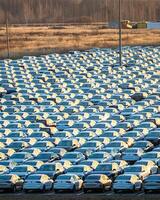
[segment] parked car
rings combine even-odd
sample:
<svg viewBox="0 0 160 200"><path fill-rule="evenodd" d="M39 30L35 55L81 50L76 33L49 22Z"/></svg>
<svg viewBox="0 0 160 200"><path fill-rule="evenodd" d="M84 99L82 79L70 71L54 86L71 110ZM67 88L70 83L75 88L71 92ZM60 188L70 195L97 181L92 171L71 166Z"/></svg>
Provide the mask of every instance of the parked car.
<svg viewBox="0 0 160 200"><path fill-rule="evenodd" d="M151 174L156 174L158 172L158 168L157 164L154 164L156 163L151 160L144 160L142 159L138 161L134 164L140 165L144 165L147 166L147 167L150 171Z"/></svg>
<svg viewBox="0 0 160 200"><path fill-rule="evenodd" d="M28 160L24 162L24 164L33 166L33 167L37 169L41 167L44 163L43 161L34 159L32 160L33 159L29 160Z"/></svg>
<svg viewBox="0 0 160 200"><path fill-rule="evenodd" d="M138 140L143 140L144 138L144 134L142 134L142 133L138 131L135 131L131 130L133 131L128 131L125 135L126 137L130 137L135 138L133 139L137 141Z"/></svg>
<svg viewBox="0 0 160 200"><path fill-rule="evenodd" d="M104 192L106 190L110 190L112 185L112 180L107 177L106 175L102 174L90 174L92 175L88 175L85 179L83 185L83 190L85 194L87 191L91 190L96 191L94 190L99 190Z"/></svg>
<svg viewBox="0 0 160 200"><path fill-rule="evenodd" d="M83 160L85 159L85 157L82 153L78 152L67 152L67 154L66 152L62 158L62 160L68 160L73 164L77 164Z"/></svg>
<svg viewBox="0 0 160 200"><path fill-rule="evenodd" d="M150 151L152 152L148 152L144 154L141 158L143 160L150 160L156 163L157 163L160 158L160 152Z"/></svg>
<svg viewBox="0 0 160 200"><path fill-rule="evenodd" d="M57 163L56 162L63 164L62 165L64 169L65 170L71 167L72 166L74 165L68 160L58 160L53 163Z"/></svg>
<svg viewBox="0 0 160 200"><path fill-rule="evenodd" d="M92 153L88 158L88 160L97 160L99 163L104 162L111 161L113 158L113 156L109 153L104 150L104 152L102 149L101 151L95 152Z"/></svg>
<svg viewBox="0 0 160 200"><path fill-rule="evenodd" d="M11 148L2 148L1 147L0 152L6 154L6 156L10 157L11 156L15 153L15 150Z"/></svg>
<svg viewBox="0 0 160 200"><path fill-rule="evenodd" d="M121 173L121 169L118 164L113 162L114 163L110 163L108 162L106 163L101 163L97 166L95 170L90 173L93 174L103 174L108 176L108 177L113 179L114 178Z"/></svg>
<svg viewBox="0 0 160 200"><path fill-rule="evenodd" d="M142 182L138 176L131 174L122 174L124 175L119 175L115 180L113 184L113 190L115 193L119 191L125 191L123 190L127 191L126 190L134 191L141 190L142 186Z"/></svg>
<svg viewBox="0 0 160 200"><path fill-rule="evenodd" d="M75 149L79 147L80 147L79 143L77 139L64 139L58 143L57 147L59 148L63 148L67 150L68 151L74 150Z"/></svg>
<svg viewBox="0 0 160 200"><path fill-rule="evenodd" d="M154 146L151 142L143 140L138 140L140 141L136 141L133 145L132 147L137 148L141 148L145 151L148 152L146 151L151 151L154 147Z"/></svg>
<svg viewBox="0 0 160 200"><path fill-rule="evenodd" d="M15 151L19 151L24 149L28 147L29 146L27 142L21 141L14 141L8 145L7 148L11 148L15 150Z"/></svg>
<svg viewBox="0 0 160 200"><path fill-rule="evenodd" d="M2 160L1 162L0 160L0 165L2 165L8 167L9 169L13 169L14 167L18 165L15 161L9 160Z"/></svg>
<svg viewBox="0 0 160 200"><path fill-rule="evenodd" d="M128 167L124 168L124 173L127 174L132 174L133 176L133 174L138 176L141 180L143 180L148 176L150 175L150 171L147 166L143 165L129 165L131 166L126 166Z"/></svg>
<svg viewBox="0 0 160 200"><path fill-rule="evenodd" d="M49 152L53 152L57 154L58 155L60 156L58 157L63 157L64 155L67 151L63 148L60 148L54 147L50 149L49 148Z"/></svg>
<svg viewBox="0 0 160 200"><path fill-rule="evenodd" d="M56 153L48 151L49 152L42 152L35 158L38 160L40 160L44 162L52 162L58 159L59 159L59 157Z"/></svg>
<svg viewBox="0 0 160 200"><path fill-rule="evenodd" d="M77 149L73 152L78 152L82 153L85 157L86 159L95 151L93 149L89 149L84 147L85 148L81 147Z"/></svg>
<svg viewBox="0 0 160 200"><path fill-rule="evenodd" d="M143 149L139 148L131 148L133 147L126 149L122 154L122 159L128 162L134 162L140 159L141 159L141 158L144 153Z"/></svg>
<svg viewBox="0 0 160 200"><path fill-rule="evenodd" d="M155 175L151 175L147 177L144 181L143 188L144 188L144 192L146 193L150 191L159 191L160 189L160 174L153 174Z"/></svg>
<svg viewBox="0 0 160 200"><path fill-rule="evenodd" d="M4 174L5 173L9 170L6 166L2 165L0 165L0 174Z"/></svg>
<svg viewBox="0 0 160 200"><path fill-rule="evenodd" d="M12 156L11 155L9 159L14 161L18 164L21 164L26 161L33 158L32 154L31 153L23 152L15 152Z"/></svg>
<svg viewBox="0 0 160 200"><path fill-rule="evenodd" d="M61 163L57 162L53 163L46 163L41 166L37 171L36 173L40 174L44 174L49 176L50 178L54 179L59 175L63 173L64 169Z"/></svg>
<svg viewBox="0 0 160 200"><path fill-rule="evenodd" d="M52 142L48 141L37 141L33 146L32 144L32 148L37 148L41 150L42 151L46 151L55 146L54 145Z"/></svg>
<svg viewBox="0 0 160 200"><path fill-rule="evenodd" d="M87 165L89 166L93 169L95 169L99 164L100 163L96 160L84 160L82 161L78 164Z"/></svg>
<svg viewBox="0 0 160 200"><path fill-rule="evenodd" d="M75 165L69 168L65 171L67 174L74 174L78 175L81 179L84 179L92 170L92 168L90 166L86 165L82 165L78 164L80 165Z"/></svg>
<svg viewBox="0 0 160 200"><path fill-rule="evenodd" d="M123 170L127 165L128 167L128 163L124 160L117 160L119 159L110 161L110 163L117 163L120 169L123 171Z"/></svg>
<svg viewBox="0 0 160 200"><path fill-rule="evenodd" d="M128 147L128 146L124 141L120 141L116 140L118 141L113 141L109 143L109 144L104 147L106 148L107 147L111 147L115 149L117 149L121 152L125 151Z"/></svg>
<svg viewBox="0 0 160 200"><path fill-rule="evenodd" d="M36 170L33 166L27 165L19 165L15 167L9 171L9 174L15 174L24 179L30 174L34 173Z"/></svg>
<svg viewBox="0 0 160 200"><path fill-rule="evenodd" d="M83 148L87 149L94 150L92 151L100 150L103 146L102 142L98 141L97 141L91 140L93 141L88 141L80 147L82 148L85 149Z"/></svg>
<svg viewBox="0 0 160 200"><path fill-rule="evenodd" d="M83 181L80 177L75 174L71 174L67 173L68 174L65 174L58 176L54 183L54 191L56 192L65 190L69 190L74 192L81 189L83 185Z"/></svg>
<svg viewBox="0 0 160 200"><path fill-rule="evenodd" d="M44 192L50 190L54 189L53 188L53 180L48 176L44 174L31 174L33 175L29 175L25 180L23 185L23 189L26 193L27 192L30 190L40 190Z"/></svg>
<svg viewBox="0 0 160 200"><path fill-rule="evenodd" d="M23 152L27 152L32 154L34 157L38 156L41 152L42 151L38 148L27 148L23 150Z"/></svg>
<svg viewBox="0 0 160 200"><path fill-rule="evenodd" d="M0 175L0 189L3 190L10 190L12 192L16 192L17 190L21 190L23 186L24 180L18 176L14 174L2 174L4 175Z"/></svg>
<svg viewBox="0 0 160 200"><path fill-rule="evenodd" d="M160 144L160 131L159 131L155 129L155 130L150 131L145 137L145 140L149 141L155 145L156 145Z"/></svg>

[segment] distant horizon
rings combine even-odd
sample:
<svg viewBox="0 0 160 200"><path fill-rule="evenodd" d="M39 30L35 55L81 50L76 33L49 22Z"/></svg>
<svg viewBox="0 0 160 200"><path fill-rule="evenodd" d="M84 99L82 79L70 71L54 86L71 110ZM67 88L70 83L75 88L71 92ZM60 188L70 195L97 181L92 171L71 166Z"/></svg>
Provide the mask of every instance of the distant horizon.
<svg viewBox="0 0 160 200"><path fill-rule="evenodd" d="M8 15L8 22L11 24L27 24L32 23L30 24L61 23L92 23L118 21L118 0L66 0L46 0L42 1L36 0L0 0L0 24L5 24L6 20L6 12ZM134 21L160 21L160 0L121 0L122 4L122 19Z"/></svg>

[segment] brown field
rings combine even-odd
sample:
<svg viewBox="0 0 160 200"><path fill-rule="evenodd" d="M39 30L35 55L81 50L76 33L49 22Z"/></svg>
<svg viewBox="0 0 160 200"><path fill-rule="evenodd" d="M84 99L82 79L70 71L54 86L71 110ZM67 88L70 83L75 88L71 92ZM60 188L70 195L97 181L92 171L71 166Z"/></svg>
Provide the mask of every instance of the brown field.
<svg viewBox="0 0 160 200"><path fill-rule="evenodd" d="M114 29L108 29L101 25L88 25L78 26L57 26L59 27L51 26L41 26L37 27L25 26L9 27L9 43L10 53L11 57L19 57L25 55L36 55L45 54L53 52L64 52L70 50L82 50L91 48L96 47L117 47L118 43L118 30ZM160 30L133 29L131 30L123 30L123 45L160 45ZM6 42L5 27L0 27L0 57L2 58L6 57L7 53Z"/></svg>

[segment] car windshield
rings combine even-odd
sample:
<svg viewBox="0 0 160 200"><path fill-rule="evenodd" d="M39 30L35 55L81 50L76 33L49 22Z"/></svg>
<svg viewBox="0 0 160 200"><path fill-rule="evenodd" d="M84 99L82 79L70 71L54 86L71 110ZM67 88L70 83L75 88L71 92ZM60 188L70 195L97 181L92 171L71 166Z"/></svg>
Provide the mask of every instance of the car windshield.
<svg viewBox="0 0 160 200"><path fill-rule="evenodd" d="M112 169L112 165L98 165L96 169L94 170L97 171L111 171Z"/></svg>
<svg viewBox="0 0 160 200"><path fill-rule="evenodd" d="M70 168L66 171L68 172L72 172L70 173L76 172L74 173L79 172L83 172L84 171L83 167L73 167L71 168Z"/></svg>
<svg viewBox="0 0 160 200"><path fill-rule="evenodd" d="M37 163L34 161L27 161L27 163L26 161L27 165L31 165L31 166Z"/></svg>
<svg viewBox="0 0 160 200"><path fill-rule="evenodd" d="M41 178L41 176L30 176L26 179L29 180L40 180Z"/></svg>
<svg viewBox="0 0 160 200"><path fill-rule="evenodd" d="M109 132L107 133L106 131L105 135L109 137L116 137L118 134L114 132L112 133L113 132Z"/></svg>
<svg viewBox="0 0 160 200"><path fill-rule="evenodd" d="M127 108L124 112L126 113L133 112L135 110L132 108Z"/></svg>
<svg viewBox="0 0 160 200"><path fill-rule="evenodd" d="M62 157L65 159L69 158L73 159L78 157L78 155L76 154L67 154Z"/></svg>
<svg viewBox="0 0 160 200"><path fill-rule="evenodd" d="M60 176L56 179L59 180L70 180L71 178L71 176L70 176L64 175L66 176Z"/></svg>
<svg viewBox="0 0 160 200"><path fill-rule="evenodd" d="M59 153L63 152L63 151L59 149L53 149L55 148L49 150L51 151L58 154Z"/></svg>
<svg viewBox="0 0 160 200"><path fill-rule="evenodd" d="M138 142L140 143L135 143L134 147L146 147L146 143L140 142L142 143Z"/></svg>
<svg viewBox="0 0 160 200"><path fill-rule="evenodd" d="M10 180L11 178L11 176L9 175L1 175L0 178L0 180L3 180L1 181L6 180Z"/></svg>
<svg viewBox="0 0 160 200"><path fill-rule="evenodd" d="M62 146L72 146L72 141L61 141L60 144Z"/></svg>
<svg viewBox="0 0 160 200"><path fill-rule="evenodd" d="M55 165L44 165L40 167L39 171L55 171Z"/></svg>
<svg viewBox="0 0 160 200"><path fill-rule="evenodd" d="M87 143L82 146L84 147L96 147L96 143L90 142L91 143Z"/></svg>
<svg viewBox="0 0 160 200"><path fill-rule="evenodd" d="M158 175L156 176L150 176L145 180L148 181L156 181L160 182L160 176Z"/></svg>
<svg viewBox="0 0 160 200"><path fill-rule="evenodd" d="M126 172L141 172L141 167L134 166L132 167L128 167L123 170Z"/></svg>
<svg viewBox="0 0 160 200"><path fill-rule="evenodd" d="M45 147L46 145L46 143L38 143L33 146L37 147Z"/></svg>
<svg viewBox="0 0 160 200"><path fill-rule="evenodd" d="M13 147L17 147L17 148L22 146L22 144L20 143L11 143L10 145L11 149Z"/></svg>
<svg viewBox="0 0 160 200"><path fill-rule="evenodd" d="M147 154L145 154L144 153L143 158L149 158L147 159L152 158L157 158L157 154L151 153Z"/></svg>
<svg viewBox="0 0 160 200"><path fill-rule="evenodd" d="M116 180L118 181L121 180L130 180L131 177L129 176L120 176L119 177L118 176Z"/></svg>
<svg viewBox="0 0 160 200"><path fill-rule="evenodd" d="M15 154L11 156L11 159L24 159L25 157L25 155L23 154Z"/></svg>
<svg viewBox="0 0 160 200"><path fill-rule="evenodd" d="M51 157L51 154L47 153L44 153L39 155L38 154L37 159L46 159Z"/></svg>
<svg viewBox="0 0 160 200"><path fill-rule="evenodd" d="M25 167L16 167L12 170L10 171L13 172L26 172L27 170L27 168Z"/></svg>
<svg viewBox="0 0 160 200"><path fill-rule="evenodd" d="M104 158L104 154L96 153L98 154L93 154L88 158Z"/></svg>
<svg viewBox="0 0 160 200"><path fill-rule="evenodd" d="M139 151L136 149L128 149L124 152L127 153L137 153Z"/></svg>
<svg viewBox="0 0 160 200"><path fill-rule="evenodd" d="M148 137L160 137L160 133L158 132L153 132L149 134Z"/></svg>
<svg viewBox="0 0 160 200"><path fill-rule="evenodd" d="M85 179L88 180L99 180L100 178L100 176L89 176Z"/></svg>
<svg viewBox="0 0 160 200"><path fill-rule="evenodd" d="M119 143L114 142L116 143L111 143L108 145L106 146L113 147L120 147L122 145Z"/></svg>
<svg viewBox="0 0 160 200"><path fill-rule="evenodd" d="M127 134L128 136L133 137L137 137L138 135L139 134L135 132L131 132Z"/></svg>

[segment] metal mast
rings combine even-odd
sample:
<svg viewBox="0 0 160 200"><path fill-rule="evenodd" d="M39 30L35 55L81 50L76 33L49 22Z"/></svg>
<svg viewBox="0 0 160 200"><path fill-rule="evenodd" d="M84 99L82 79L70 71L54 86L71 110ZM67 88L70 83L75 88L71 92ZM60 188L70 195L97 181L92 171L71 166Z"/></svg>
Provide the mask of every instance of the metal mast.
<svg viewBox="0 0 160 200"><path fill-rule="evenodd" d="M121 0L119 0L119 65L122 66L122 32L121 19Z"/></svg>

